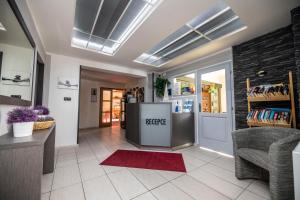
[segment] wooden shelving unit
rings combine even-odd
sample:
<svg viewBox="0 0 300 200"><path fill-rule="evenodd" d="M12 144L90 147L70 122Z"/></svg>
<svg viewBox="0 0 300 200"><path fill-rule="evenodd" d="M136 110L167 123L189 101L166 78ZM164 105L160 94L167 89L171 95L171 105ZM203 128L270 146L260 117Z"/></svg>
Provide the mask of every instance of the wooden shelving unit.
<svg viewBox="0 0 300 200"><path fill-rule="evenodd" d="M247 123L249 127L256 126L260 126L260 127L264 126L279 127L289 128L293 127L291 125L291 123L286 123L288 124L282 123L276 123L266 122L252 121L248 121Z"/></svg>
<svg viewBox="0 0 300 200"><path fill-rule="evenodd" d="M258 102L273 101L290 101L290 96L288 95L281 95L279 96L272 96L256 97L246 97L248 98L248 102Z"/></svg>
<svg viewBox="0 0 300 200"><path fill-rule="evenodd" d="M254 102L265 102L284 101L289 101L290 103L290 107L291 111L290 116L290 122L288 123L283 123L270 121L268 122L254 121L256 120L247 121L247 123L249 127L256 126L269 126L273 127L296 128L296 123L295 104L294 99L293 80L292 73L293 72L289 71L289 94L287 95L282 95L264 96L260 96L252 97L248 96L247 98L248 102L248 114L251 110L251 103ZM250 81L248 77L247 80L247 93L250 89Z"/></svg>

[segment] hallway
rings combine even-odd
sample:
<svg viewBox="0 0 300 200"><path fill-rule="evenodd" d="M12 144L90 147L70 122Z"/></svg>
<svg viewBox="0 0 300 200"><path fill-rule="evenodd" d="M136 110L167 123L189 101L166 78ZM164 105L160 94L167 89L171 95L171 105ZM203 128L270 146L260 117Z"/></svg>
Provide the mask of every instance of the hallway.
<svg viewBox="0 0 300 200"><path fill-rule="evenodd" d="M138 200L190 200L194 199L203 200L225 200L229 199L248 200L265 200L270 198L267 186L261 182L249 180L240 181L235 178L234 173L234 166L233 159L222 156L216 153L206 151L195 147L191 147L187 149L179 150L183 155L188 174L175 172L106 166L101 166L98 164L117 149L138 149L126 141L123 130L113 126L110 128L82 130L80 134L80 142L78 147L67 147L61 148L56 151L56 167L54 173L42 176L42 199L61 200L119 200L117 199L127 200L131 199Z"/></svg>

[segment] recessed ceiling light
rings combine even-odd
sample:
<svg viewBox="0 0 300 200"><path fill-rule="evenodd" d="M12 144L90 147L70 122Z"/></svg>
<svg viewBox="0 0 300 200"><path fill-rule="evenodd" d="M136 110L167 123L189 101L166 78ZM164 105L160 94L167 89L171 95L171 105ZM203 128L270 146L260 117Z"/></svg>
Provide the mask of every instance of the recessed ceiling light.
<svg viewBox="0 0 300 200"><path fill-rule="evenodd" d="M208 43L214 40L234 34L238 32L247 28L240 19L234 12L231 8L224 3L220 1L219 3L210 8L205 12L196 17L187 23L149 50L140 55L139 57L134 60L135 62L156 67L160 67L166 64L175 58L188 52L192 50Z"/></svg>
<svg viewBox="0 0 300 200"><path fill-rule="evenodd" d="M76 5L75 18L71 43L71 46L104 54L113 56L142 23L156 8L162 0L95 0L91 1L83 0L77 0Z"/></svg>
<svg viewBox="0 0 300 200"><path fill-rule="evenodd" d="M6 31L6 29L2 23L0 21L0 30L5 31Z"/></svg>

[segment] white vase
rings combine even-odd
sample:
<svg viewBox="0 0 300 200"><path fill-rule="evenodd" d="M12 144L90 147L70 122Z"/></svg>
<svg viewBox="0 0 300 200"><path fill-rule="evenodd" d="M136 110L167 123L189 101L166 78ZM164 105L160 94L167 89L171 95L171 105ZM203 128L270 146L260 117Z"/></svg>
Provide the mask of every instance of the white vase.
<svg viewBox="0 0 300 200"><path fill-rule="evenodd" d="M20 122L18 123L13 123L13 131L14 137L23 137L32 135L34 122Z"/></svg>

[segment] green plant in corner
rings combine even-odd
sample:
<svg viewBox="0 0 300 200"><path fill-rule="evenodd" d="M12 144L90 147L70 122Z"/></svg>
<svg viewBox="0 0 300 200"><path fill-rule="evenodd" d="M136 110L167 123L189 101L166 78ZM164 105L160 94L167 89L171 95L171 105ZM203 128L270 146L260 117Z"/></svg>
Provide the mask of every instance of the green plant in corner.
<svg viewBox="0 0 300 200"><path fill-rule="evenodd" d="M163 97L164 95L165 88L166 84L169 85L170 83L170 81L166 78L160 75L156 78L155 84L154 82L154 87L156 91L156 96L159 97Z"/></svg>

